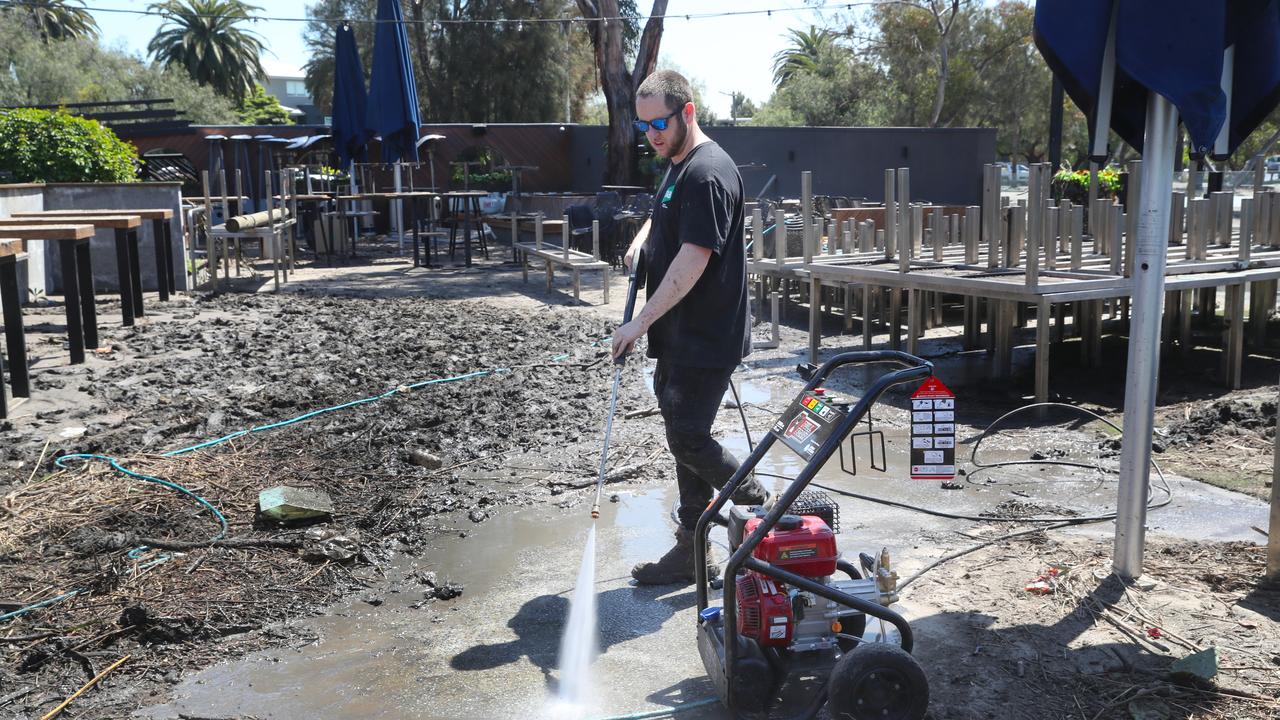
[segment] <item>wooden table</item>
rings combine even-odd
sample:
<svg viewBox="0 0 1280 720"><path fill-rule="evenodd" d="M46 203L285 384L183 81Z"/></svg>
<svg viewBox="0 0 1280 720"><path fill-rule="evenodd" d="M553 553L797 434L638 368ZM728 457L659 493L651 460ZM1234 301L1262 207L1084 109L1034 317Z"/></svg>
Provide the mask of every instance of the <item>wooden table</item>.
<svg viewBox="0 0 1280 720"><path fill-rule="evenodd" d="M141 218L137 215L104 213L69 216L57 215L42 215L0 219L0 234L9 234L8 229L15 225L91 225L95 230L109 228L114 230L118 278L121 301L122 322L125 327L133 327L135 318L144 316L139 263L137 255L137 230L141 224Z"/></svg>
<svg viewBox="0 0 1280 720"><path fill-rule="evenodd" d="M177 292L175 275L171 220L174 212L168 208L133 208L127 209L91 210L87 209L13 212L13 218L48 216L65 217L71 219L76 219L105 213L123 215L136 215L142 219L151 221L156 263L158 294L161 301L168 301L170 294Z"/></svg>
<svg viewBox="0 0 1280 720"><path fill-rule="evenodd" d="M82 364L85 359L85 348L98 348L98 337L94 296L90 241L96 232L92 224L64 224L45 223L24 225L10 224L0 227L0 234L20 239L24 244L36 241L57 242L59 249L71 364ZM10 321L6 315L6 328Z"/></svg>
<svg viewBox="0 0 1280 720"><path fill-rule="evenodd" d="M451 211L461 216L464 229L465 263L467 267L472 266L471 233L473 220L479 227L482 234L483 229L479 199L489 194L481 191L455 191L440 194L450 206ZM455 243L459 222L455 216L450 232L450 250L451 258ZM482 238L481 247L484 257L488 260L487 245Z"/></svg>

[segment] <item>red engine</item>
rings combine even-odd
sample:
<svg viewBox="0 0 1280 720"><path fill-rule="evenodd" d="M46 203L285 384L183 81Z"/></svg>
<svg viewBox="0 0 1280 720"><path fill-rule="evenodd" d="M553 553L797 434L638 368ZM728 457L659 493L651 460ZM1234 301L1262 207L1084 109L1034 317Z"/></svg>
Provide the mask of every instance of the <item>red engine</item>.
<svg viewBox="0 0 1280 720"><path fill-rule="evenodd" d="M754 549L753 556L780 568L808 577L824 577L835 573L838 554L833 531L821 518L811 515L785 515ZM771 578L748 570L737 578L737 629L741 635L755 639L762 646L789 646L795 634L796 617L787 588ZM760 525L761 517L746 519L740 539L749 535Z"/></svg>
<svg viewBox="0 0 1280 720"><path fill-rule="evenodd" d="M794 618L789 595L773 580L754 572L749 571L737 578L737 624L739 634L755 639L761 646L786 646L790 644L794 631Z"/></svg>

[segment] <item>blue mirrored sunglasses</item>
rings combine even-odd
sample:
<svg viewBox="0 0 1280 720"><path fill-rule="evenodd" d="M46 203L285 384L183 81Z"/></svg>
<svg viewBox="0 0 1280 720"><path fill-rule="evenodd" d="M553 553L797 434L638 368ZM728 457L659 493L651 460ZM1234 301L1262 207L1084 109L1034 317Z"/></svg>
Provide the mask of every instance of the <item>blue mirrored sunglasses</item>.
<svg viewBox="0 0 1280 720"><path fill-rule="evenodd" d="M642 120L638 120L634 121L634 126L638 132L646 133L651 126L656 130L661 131L665 131L669 125L670 119L678 115L681 109L677 109L666 116L648 121Z"/></svg>

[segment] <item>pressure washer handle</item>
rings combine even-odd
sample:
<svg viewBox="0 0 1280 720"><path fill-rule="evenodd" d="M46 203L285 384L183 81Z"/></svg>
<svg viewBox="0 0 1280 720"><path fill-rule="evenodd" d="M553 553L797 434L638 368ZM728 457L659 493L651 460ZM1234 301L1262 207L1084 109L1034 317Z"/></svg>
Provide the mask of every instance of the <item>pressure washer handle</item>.
<svg viewBox="0 0 1280 720"><path fill-rule="evenodd" d="M623 315L623 324L629 323L632 319L638 294L640 274L644 256L643 249L636 254L632 262L629 273L629 287ZM627 352L615 359L615 365L625 365Z"/></svg>

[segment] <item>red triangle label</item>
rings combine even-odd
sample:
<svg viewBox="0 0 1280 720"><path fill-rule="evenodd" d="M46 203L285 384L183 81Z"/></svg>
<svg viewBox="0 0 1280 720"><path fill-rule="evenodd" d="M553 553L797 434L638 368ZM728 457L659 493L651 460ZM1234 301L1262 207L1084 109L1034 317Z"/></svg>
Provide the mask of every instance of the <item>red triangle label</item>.
<svg viewBox="0 0 1280 720"><path fill-rule="evenodd" d="M919 388L912 394L911 398L954 398L955 396L953 392L935 376L931 376L923 382Z"/></svg>

